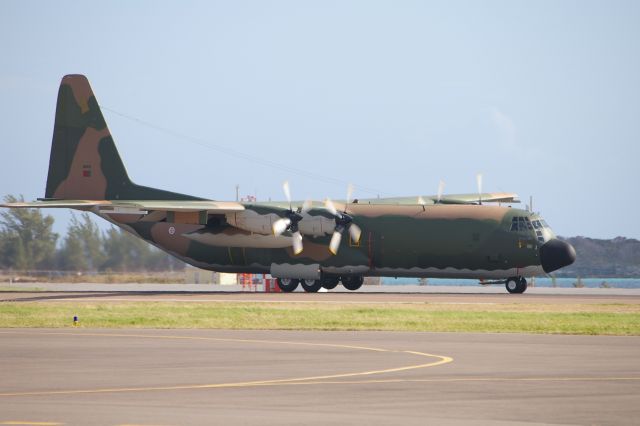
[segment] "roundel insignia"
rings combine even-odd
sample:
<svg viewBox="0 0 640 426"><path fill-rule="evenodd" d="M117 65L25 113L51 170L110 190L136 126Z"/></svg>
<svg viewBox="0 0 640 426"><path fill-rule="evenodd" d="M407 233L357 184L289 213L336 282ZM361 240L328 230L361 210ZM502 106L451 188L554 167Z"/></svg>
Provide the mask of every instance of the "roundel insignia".
<svg viewBox="0 0 640 426"><path fill-rule="evenodd" d="M175 227L172 226L168 228L168 232L170 235L174 235L176 230L175 231Z"/></svg>

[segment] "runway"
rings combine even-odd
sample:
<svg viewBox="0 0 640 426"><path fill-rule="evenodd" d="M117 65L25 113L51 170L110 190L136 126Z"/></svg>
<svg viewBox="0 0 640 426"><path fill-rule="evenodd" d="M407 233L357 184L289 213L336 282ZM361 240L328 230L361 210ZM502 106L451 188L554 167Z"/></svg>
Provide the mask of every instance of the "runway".
<svg viewBox="0 0 640 426"><path fill-rule="evenodd" d="M630 291L626 294L615 292L587 293L582 292L566 293L532 293L518 294L498 293L478 293L474 292L458 293L442 292L438 293L388 292L347 292L305 293L301 292L289 293L234 292L224 291L197 292L169 290L131 291L108 291L104 290L82 291L80 286L76 291L0 291L0 302L54 302L58 301L91 302L184 302L222 302L291 303L331 303L348 304L395 303L410 304L439 303L462 304L610 304L618 303L631 304L640 304L640 295Z"/></svg>
<svg viewBox="0 0 640 426"><path fill-rule="evenodd" d="M640 337L439 333L250 331L198 330L98 330L76 329L0 329L0 424L165 425L216 424L487 424L549 423L576 424L633 424L640 415L640 392Z"/></svg>

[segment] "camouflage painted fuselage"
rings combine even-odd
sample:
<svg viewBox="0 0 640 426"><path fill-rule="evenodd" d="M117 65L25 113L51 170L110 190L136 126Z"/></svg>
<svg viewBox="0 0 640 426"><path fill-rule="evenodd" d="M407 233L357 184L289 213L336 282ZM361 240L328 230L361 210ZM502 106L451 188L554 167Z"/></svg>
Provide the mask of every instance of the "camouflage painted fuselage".
<svg viewBox="0 0 640 426"><path fill-rule="evenodd" d="M304 251L296 256L290 247L270 248L215 246L184 237L195 232L236 234L240 232L224 222L223 216L215 225L182 224L164 221L152 222L129 215L111 215L111 221L126 228L140 237L195 266L218 271L235 272L269 273L273 264L318 264L324 273L337 275L354 274L370 276L419 277L448 277L496 279L522 275L531 276L542 274L538 249L542 242L538 240L534 230L511 231L512 217L530 217L530 212L506 207L479 205L381 205L357 203L349 205L347 211L364 232L358 245L346 237L337 255L332 255L328 249L330 236L304 237ZM259 205L245 204L246 208L268 215L270 209ZM309 217L327 215L318 208L309 212ZM548 240L553 235L547 228L544 239Z"/></svg>

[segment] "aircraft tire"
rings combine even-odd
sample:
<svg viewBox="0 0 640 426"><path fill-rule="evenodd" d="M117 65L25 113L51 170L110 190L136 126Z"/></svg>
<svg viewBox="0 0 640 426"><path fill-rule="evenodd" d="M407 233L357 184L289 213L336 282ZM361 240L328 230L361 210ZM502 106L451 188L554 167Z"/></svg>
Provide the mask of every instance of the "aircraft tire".
<svg viewBox="0 0 640 426"><path fill-rule="evenodd" d="M527 289L528 285L527 281L524 277L520 277L519 285L520 285L519 289L519 293L524 293Z"/></svg>
<svg viewBox="0 0 640 426"><path fill-rule="evenodd" d="M342 283L344 287L348 290L354 291L357 290L363 285L364 279L362 276L347 276L341 278Z"/></svg>
<svg viewBox="0 0 640 426"><path fill-rule="evenodd" d="M321 281L322 283L322 287L328 290L334 289L338 285L340 281L339 277L323 277Z"/></svg>
<svg viewBox="0 0 640 426"><path fill-rule="evenodd" d="M508 292L512 294L520 294L525 292L527 288L527 280L523 277L511 277L506 281L505 286Z"/></svg>
<svg viewBox="0 0 640 426"><path fill-rule="evenodd" d="M286 278L278 278L277 277L276 282L281 291L286 293L291 292L292 292L298 287L300 280L296 279Z"/></svg>
<svg viewBox="0 0 640 426"><path fill-rule="evenodd" d="M314 293L319 291L322 286L322 281L320 280L311 280L301 279L300 282L305 292L309 292Z"/></svg>

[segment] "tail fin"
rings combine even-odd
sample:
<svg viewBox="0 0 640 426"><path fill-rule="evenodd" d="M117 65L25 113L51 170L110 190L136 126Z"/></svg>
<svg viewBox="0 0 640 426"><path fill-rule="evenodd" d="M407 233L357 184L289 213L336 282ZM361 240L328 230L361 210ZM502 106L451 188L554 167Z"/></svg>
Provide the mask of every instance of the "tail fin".
<svg viewBox="0 0 640 426"><path fill-rule="evenodd" d="M88 81L84 75L68 75L63 78L59 89L45 198L50 199L97 200L195 200L199 198L136 185L130 180Z"/></svg>

